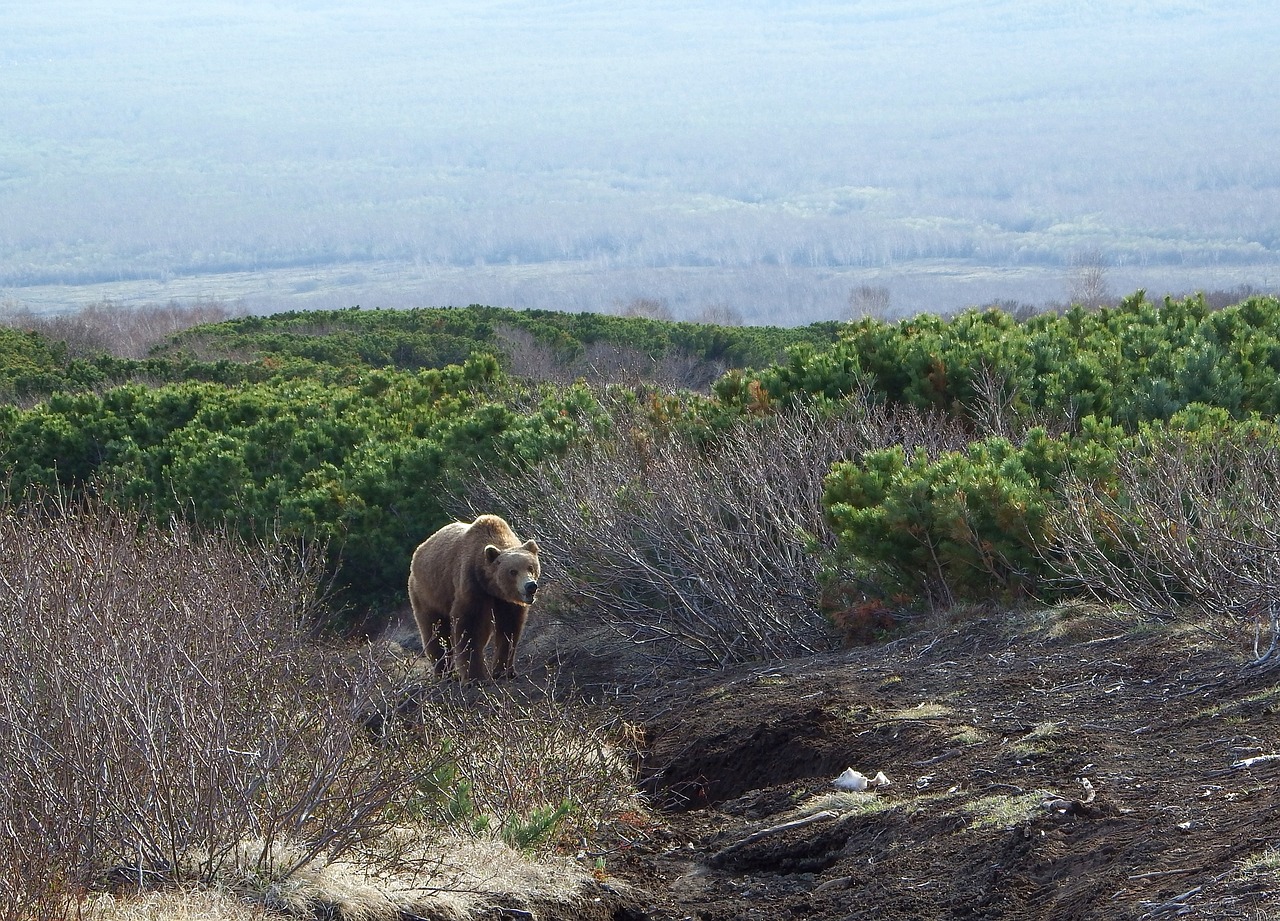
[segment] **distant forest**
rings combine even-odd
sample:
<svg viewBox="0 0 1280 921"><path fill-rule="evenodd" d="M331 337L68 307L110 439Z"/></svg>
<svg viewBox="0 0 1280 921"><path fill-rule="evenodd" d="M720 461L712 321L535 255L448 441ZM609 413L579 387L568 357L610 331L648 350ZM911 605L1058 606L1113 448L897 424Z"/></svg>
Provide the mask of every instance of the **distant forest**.
<svg viewBox="0 0 1280 921"><path fill-rule="evenodd" d="M1001 300L1064 300L1074 262L1096 252L1112 271L1114 291L1183 292L1248 284L1272 290L1280 279L1280 167L1272 154L1280 123L1271 90L1280 80L1270 38L1280 26L1274 4L1253 0L1223 11L1196 4L978 4L704 4L695 9L593 2L533 10L446 1L406 13L402 5L283 3L239 13L211 0L173 7L151 0L63 15L47 4L18 0L0 37L0 298L44 312L105 299L126 303L205 298L241 300L254 310L493 303L511 307L603 311L641 296L665 300L680 319L726 304L755 324L801 324L841 316L850 290L862 283L887 287L895 312L944 311Z"/></svg>

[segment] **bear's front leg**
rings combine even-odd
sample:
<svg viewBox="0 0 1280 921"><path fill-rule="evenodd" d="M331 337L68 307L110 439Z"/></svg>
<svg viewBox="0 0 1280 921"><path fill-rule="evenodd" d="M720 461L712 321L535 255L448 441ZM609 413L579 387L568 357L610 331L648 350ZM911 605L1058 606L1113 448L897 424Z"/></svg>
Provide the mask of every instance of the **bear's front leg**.
<svg viewBox="0 0 1280 921"><path fill-rule="evenodd" d="M494 623L491 608L479 611L455 612L453 618L453 632L452 655L460 680L468 682L482 682L491 678L485 652L493 633Z"/></svg>
<svg viewBox="0 0 1280 921"><path fill-rule="evenodd" d="M513 602L495 601L494 606L495 638L495 658L494 677L500 679L514 678L516 674L514 662L520 639L527 620L527 607Z"/></svg>

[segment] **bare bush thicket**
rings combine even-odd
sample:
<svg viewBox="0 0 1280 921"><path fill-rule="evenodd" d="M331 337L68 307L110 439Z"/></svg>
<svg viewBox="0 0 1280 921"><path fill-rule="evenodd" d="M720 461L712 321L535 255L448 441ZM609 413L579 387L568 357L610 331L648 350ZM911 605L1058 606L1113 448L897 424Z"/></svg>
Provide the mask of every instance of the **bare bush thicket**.
<svg viewBox="0 0 1280 921"><path fill-rule="evenodd" d="M568 806L562 828L578 840L590 839L613 818L641 807L635 784L634 752L626 749L625 734L614 718L571 699L561 699L550 688L525 695L495 688L467 707L435 704L424 707L419 718L428 737L446 740L451 759L449 772L453 796L464 790L476 815L483 817L489 830L506 839L534 816Z"/></svg>
<svg viewBox="0 0 1280 921"><path fill-rule="evenodd" d="M890 313L891 293L887 287L864 284L853 287L848 296L849 314L853 320L870 319L888 320Z"/></svg>
<svg viewBox="0 0 1280 921"><path fill-rule="evenodd" d="M36 332L52 340L66 342L71 357L79 357L105 352L124 358L142 358L155 345L177 332L197 325L220 322L244 313L217 301L199 301L186 305L173 301L166 304L153 304L135 307L105 302L91 304L74 313L58 314L36 314L28 310L7 311L0 319L5 325Z"/></svg>
<svg viewBox="0 0 1280 921"><path fill-rule="evenodd" d="M1256 662L1270 661L1280 637L1280 447L1263 439L1223 433L1210 441L1189 436L1169 437L1118 455L1118 487L1114 489L1076 479L1065 483L1066 502L1052 523L1049 556L1066 580L1102 601L1121 604L1140 615L1163 620L1181 620L1214 632L1254 631Z"/></svg>
<svg viewBox="0 0 1280 921"><path fill-rule="evenodd" d="M745 318L740 310L728 303L722 302L717 302L704 305L693 318L693 322L721 326L745 326Z"/></svg>
<svg viewBox="0 0 1280 921"><path fill-rule="evenodd" d="M319 568L315 555L267 545L247 547L224 535L198 534L176 520L162 527L96 502L75 506L55 500L42 504L0 504L0 827L0 917L16 917L35 903L43 917L59 917L55 896L72 905L80 888L105 876L123 884L211 880L230 865L249 860L286 876L323 853L328 860L376 832L388 821L388 805L401 800L432 753L424 748L413 758L392 743L373 745L356 712L387 689L383 670L370 656L321 650L306 638ZM295 858L282 869L274 853L287 844Z"/></svg>
<svg viewBox="0 0 1280 921"><path fill-rule="evenodd" d="M626 303L618 302L614 304L614 313L619 316L667 321L674 321L675 317L665 298L637 297Z"/></svg>
<svg viewBox="0 0 1280 921"><path fill-rule="evenodd" d="M666 388L705 391L728 370L725 362L703 359L678 349L655 359L641 350L603 341L589 343L582 354L569 358L560 355L554 347L538 340L530 331L502 324L497 330L498 341L509 356L508 368L514 374L536 380L567 384L580 379L595 384L651 384Z"/></svg>
<svg viewBox="0 0 1280 921"><path fill-rule="evenodd" d="M1104 253L1096 248L1075 254L1071 262L1071 271L1068 281L1068 296L1071 304L1077 304L1090 309L1096 309L1110 304L1113 300L1107 279L1108 261Z"/></svg>
<svg viewBox="0 0 1280 921"><path fill-rule="evenodd" d="M637 415L618 414L618 436L509 479L477 479L462 500L471 512L500 509L527 523L543 547L544 576L582 616L606 623L637 644L648 647L654 659L674 658L703 666L719 666L743 660L786 657L830 647L834 635L819 609L819 577L833 539L822 510L823 480L834 462L895 443L941 451L967 443L959 426L910 410L891 410L863 396L838 415L800 406L763 419L745 420L706 447L660 432Z"/></svg>

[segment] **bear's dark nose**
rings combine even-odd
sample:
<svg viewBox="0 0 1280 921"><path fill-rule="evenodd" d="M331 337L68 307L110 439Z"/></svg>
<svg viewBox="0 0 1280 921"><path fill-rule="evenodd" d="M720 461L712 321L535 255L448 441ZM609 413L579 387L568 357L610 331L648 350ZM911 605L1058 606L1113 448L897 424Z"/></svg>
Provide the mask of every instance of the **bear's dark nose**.
<svg viewBox="0 0 1280 921"><path fill-rule="evenodd" d="M538 582L531 580L525 584L525 588L528 596L532 597L535 595L538 588Z"/></svg>

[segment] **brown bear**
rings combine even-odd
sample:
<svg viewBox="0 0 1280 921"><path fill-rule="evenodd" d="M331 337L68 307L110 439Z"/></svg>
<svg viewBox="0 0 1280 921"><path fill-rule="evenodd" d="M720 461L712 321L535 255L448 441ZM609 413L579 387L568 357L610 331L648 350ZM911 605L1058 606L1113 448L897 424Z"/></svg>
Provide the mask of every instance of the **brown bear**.
<svg viewBox="0 0 1280 921"><path fill-rule="evenodd" d="M433 660L436 676L445 676L452 668L463 681L482 681L492 676L484 652L492 636L496 650L492 677L509 678L515 676L514 661L517 647L526 622L528 607L534 600L540 574L539 547L533 539L522 543L505 520L495 515L480 515L473 523L455 522L444 526L415 548L408 583L409 596L426 654Z"/></svg>

